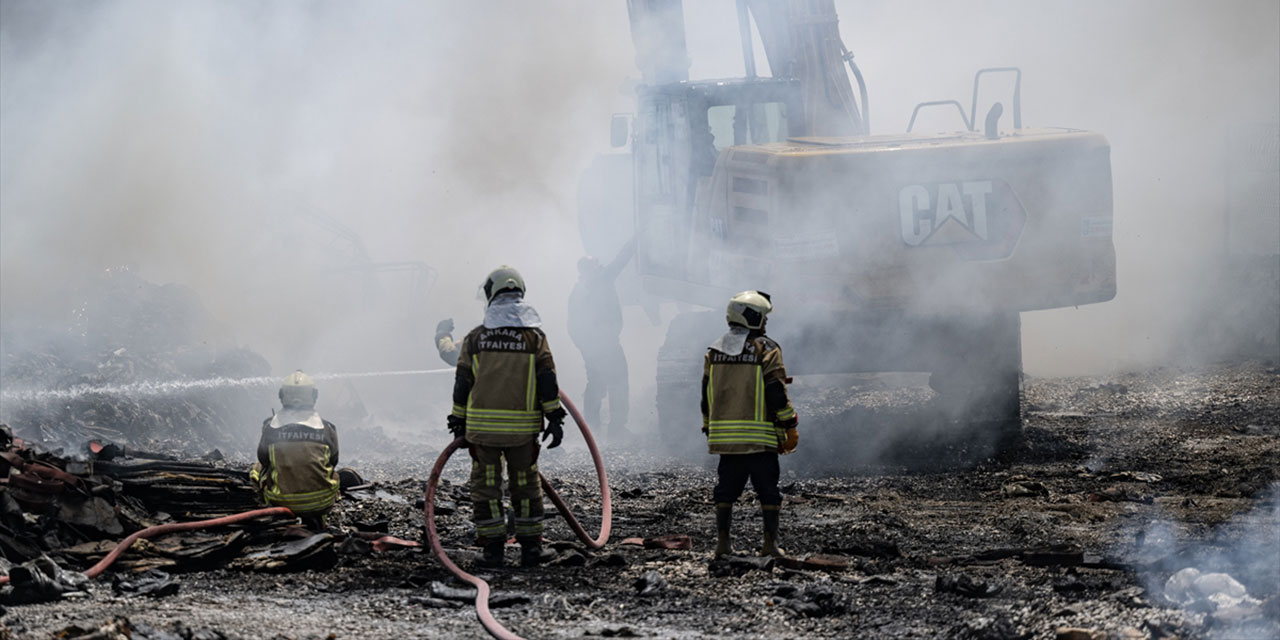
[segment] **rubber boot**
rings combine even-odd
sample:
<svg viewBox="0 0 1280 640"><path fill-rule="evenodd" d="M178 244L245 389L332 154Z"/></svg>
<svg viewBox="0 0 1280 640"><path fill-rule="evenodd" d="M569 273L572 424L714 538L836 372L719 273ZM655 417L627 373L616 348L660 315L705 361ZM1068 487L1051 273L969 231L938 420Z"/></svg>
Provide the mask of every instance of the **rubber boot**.
<svg viewBox="0 0 1280 640"><path fill-rule="evenodd" d="M761 556L783 557L783 552L778 546L778 533L779 525L780 505L762 505L762 514L764 526L764 542L761 551Z"/></svg>
<svg viewBox="0 0 1280 640"><path fill-rule="evenodd" d="M732 554L730 532L731 528L733 503L718 503L715 505L716 513L717 537L717 543L714 554L716 558Z"/></svg>
<svg viewBox="0 0 1280 640"><path fill-rule="evenodd" d="M300 517L303 528L313 533L319 533L326 531L326 521L324 515L305 515Z"/></svg>
<svg viewBox="0 0 1280 640"><path fill-rule="evenodd" d="M505 539L490 539L485 542L483 546L483 553L482 557L476 560L476 564L481 567L496 568L504 566L504 557Z"/></svg>
<svg viewBox="0 0 1280 640"><path fill-rule="evenodd" d="M521 567L531 567L543 564L557 557L553 550L543 549L541 537L531 537L529 538L517 538L521 545Z"/></svg>

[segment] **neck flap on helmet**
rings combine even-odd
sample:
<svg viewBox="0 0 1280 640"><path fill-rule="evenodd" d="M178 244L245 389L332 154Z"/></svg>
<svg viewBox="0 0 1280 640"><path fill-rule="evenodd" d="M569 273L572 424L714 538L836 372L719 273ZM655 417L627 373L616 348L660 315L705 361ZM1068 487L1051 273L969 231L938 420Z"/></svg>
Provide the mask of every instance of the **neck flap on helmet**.
<svg viewBox="0 0 1280 640"><path fill-rule="evenodd" d="M730 356L736 356L741 354L744 349L751 330L746 327L735 324L729 326L729 330L709 346L711 348Z"/></svg>
<svg viewBox="0 0 1280 640"><path fill-rule="evenodd" d="M526 328L536 328L541 326L541 320L539 315L533 307L523 301L523 295L517 291L497 294L489 303L486 309L483 326L490 329L507 327Z"/></svg>

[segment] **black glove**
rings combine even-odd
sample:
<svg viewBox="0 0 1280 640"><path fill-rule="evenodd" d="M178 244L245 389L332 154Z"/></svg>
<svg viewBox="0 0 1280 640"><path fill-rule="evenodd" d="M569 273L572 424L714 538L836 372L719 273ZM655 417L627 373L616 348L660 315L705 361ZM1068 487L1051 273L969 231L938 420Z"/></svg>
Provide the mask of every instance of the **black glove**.
<svg viewBox="0 0 1280 640"><path fill-rule="evenodd" d="M452 318L446 318L438 323L436 327L435 340L438 342L440 338L451 334L454 329L454 323Z"/></svg>
<svg viewBox="0 0 1280 640"><path fill-rule="evenodd" d="M549 436L552 442L546 448L551 449L558 447L561 443L563 439L563 423L565 416L563 409L562 409L547 415L547 424L544 429L541 440L545 442Z"/></svg>
<svg viewBox="0 0 1280 640"><path fill-rule="evenodd" d="M450 414L447 418L448 431L456 438L465 438L466 430L465 419Z"/></svg>

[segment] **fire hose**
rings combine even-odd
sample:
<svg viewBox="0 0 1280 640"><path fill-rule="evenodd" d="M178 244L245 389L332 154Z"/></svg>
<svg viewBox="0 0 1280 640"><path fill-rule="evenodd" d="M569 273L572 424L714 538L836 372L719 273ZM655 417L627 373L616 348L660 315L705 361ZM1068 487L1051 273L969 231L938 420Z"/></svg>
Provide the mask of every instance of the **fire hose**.
<svg viewBox="0 0 1280 640"><path fill-rule="evenodd" d="M449 559L442 546L436 529L434 515L434 497L441 473L450 456L463 444L464 439L460 437L449 444L441 453L434 465L426 489L424 507L424 514L428 539L434 553L443 566L460 579L475 586L477 590L475 604L477 617L487 632L500 640L521 640L521 638L504 627L493 617L488 604L490 589L488 583L482 579L466 572ZM576 519L567 505L555 491L546 478L539 473L541 485L580 540L591 549L603 548L609 538L611 527L611 497L603 462L597 446L582 415L565 394L561 391L560 399L578 425L591 454L600 483L602 510L600 534L594 540Z"/></svg>
<svg viewBox="0 0 1280 640"><path fill-rule="evenodd" d="M464 571L449 559L440 542L434 519L434 497L443 467L450 457L463 444L463 438L457 438L442 451L432 470L425 494L424 515L428 538L434 553L441 563L460 579L475 586L477 590L475 605L478 618L488 633L501 640L522 640L504 627L491 614L488 604L490 588L484 580ZM600 549L607 543L611 529L611 495L600 452L581 413L567 396L561 391L562 402L578 425L590 452L600 482L602 510L600 534L593 539L545 477L539 474L542 487L580 540L591 549ZM285 507L269 507L212 519L156 525L135 532L116 545L108 554L83 574L91 580L107 569L138 540L167 534L232 524L261 517L277 515L293 518L293 512ZM373 542L375 549L414 546L419 545L389 536L385 536ZM0 575L0 585L8 584L10 577Z"/></svg>
<svg viewBox="0 0 1280 640"><path fill-rule="evenodd" d="M148 538L171 533L194 530L240 522L265 516L277 515L293 517L293 511L284 507L269 507L217 518L195 521L157 525L140 530L132 534L119 543L100 561L84 572L84 576L91 579L99 575L112 564L139 539ZM9 583L9 576L0 576L0 585Z"/></svg>

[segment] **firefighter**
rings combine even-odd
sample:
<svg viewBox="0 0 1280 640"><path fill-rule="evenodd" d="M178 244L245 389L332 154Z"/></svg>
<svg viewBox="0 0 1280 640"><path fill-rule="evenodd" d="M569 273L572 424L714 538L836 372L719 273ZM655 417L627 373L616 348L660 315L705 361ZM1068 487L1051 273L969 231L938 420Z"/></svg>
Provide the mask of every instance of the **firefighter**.
<svg viewBox="0 0 1280 640"><path fill-rule="evenodd" d="M289 507L310 528L323 528L326 517L338 498L340 482L335 470L340 458L335 424L322 419L314 407L318 394L314 381L300 369L284 378L278 395L283 409L263 422L257 453L258 461L251 470L250 479L265 505Z"/></svg>
<svg viewBox="0 0 1280 640"><path fill-rule="evenodd" d="M788 398L785 386L786 374L779 345L764 334L767 316L772 310L770 295L756 291L746 291L733 296L727 307L728 331L709 347L704 362L701 408L703 419L702 431L707 437L709 453L719 454L718 481L713 494L716 512L717 535L716 558L731 553L730 532L733 505L750 479L761 503L764 539L761 555L782 556L778 543L779 512L782 500L779 488L779 455L794 452L798 442L798 417Z"/></svg>
<svg viewBox="0 0 1280 640"><path fill-rule="evenodd" d="M607 396L610 409L608 431L612 436L624 438L629 434L626 428L629 411L629 389L627 361L620 339L624 321L616 288L616 280L635 252L635 239L626 244L608 265L603 265L596 257L588 256L578 261L579 278L570 295L568 303L568 328L570 337L582 356L586 370L587 382L583 395L585 417L589 425L598 425L602 403Z"/></svg>
<svg viewBox="0 0 1280 640"><path fill-rule="evenodd" d="M483 324L473 329L459 344L452 411L447 420L454 437L464 437L473 461L470 484L476 533L483 550L481 566L501 567L507 533L502 486L502 463L505 458L517 542L521 544L521 565L528 567L548 561L555 554L542 548L543 514L544 510L537 463L540 448L538 434L552 449L562 444L565 410L561 407L553 358L537 312L523 300L526 285L517 270L505 265L490 273L483 288L487 306Z"/></svg>
<svg viewBox="0 0 1280 640"><path fill-rule="evenodd" d="M453 366L457 364L460 345L453 339L452 334L454 327L454 322L451 317L440 321L437 325L434 341L439 357L448 365Z"/></svg>

